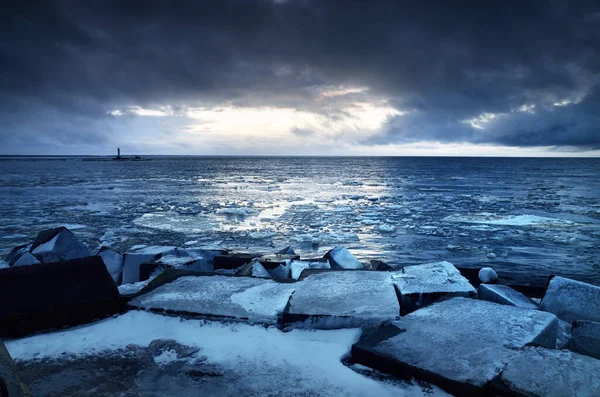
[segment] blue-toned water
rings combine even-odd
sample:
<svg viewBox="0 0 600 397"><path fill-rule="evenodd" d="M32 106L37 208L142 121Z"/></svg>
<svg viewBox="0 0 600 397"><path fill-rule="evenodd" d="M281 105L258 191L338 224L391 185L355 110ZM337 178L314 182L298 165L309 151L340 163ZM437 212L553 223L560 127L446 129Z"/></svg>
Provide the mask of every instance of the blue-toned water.
<svg viewBox="0 0 600 397"><path fill-rule="evenodd" d="M291 245L304 256L320 255L335 245L345 245L362 259L380 258L398 266L446 259L456 265L490 266L519 282L537 281L553 272L600 285L600 159L428 158L302 158L151 157L149 162L84 161L77 159L0 159L0 254L5 254L15 245L29 242L40 230L65 224L93 249L103 244L124 251L135 245L221 246L242 250L269 251Z"/></svg>

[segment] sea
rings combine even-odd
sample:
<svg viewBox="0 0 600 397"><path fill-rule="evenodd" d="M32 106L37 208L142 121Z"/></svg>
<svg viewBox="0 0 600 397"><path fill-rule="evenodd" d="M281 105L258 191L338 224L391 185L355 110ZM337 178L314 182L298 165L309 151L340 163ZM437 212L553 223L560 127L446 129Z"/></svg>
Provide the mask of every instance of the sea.
<svg viewBox="0 0 600 397"><path fill-rule="evenodd" d="M144 246L163 245L197 248L222 248L238 251L270 253L289 246L304 257L318 257L337 245L344 245L362 261L378 259L398 267L444 260L463 267L492 267L508 282L523 284L540 284L548 275L557 274L600 285L600 158L344 157L272 157L150 156L138 161L112 161L108 158L58 157L0 157L0 259L15 246L31 242L39 231L65 225L93 250L105 245L124 252Z"/></svg>

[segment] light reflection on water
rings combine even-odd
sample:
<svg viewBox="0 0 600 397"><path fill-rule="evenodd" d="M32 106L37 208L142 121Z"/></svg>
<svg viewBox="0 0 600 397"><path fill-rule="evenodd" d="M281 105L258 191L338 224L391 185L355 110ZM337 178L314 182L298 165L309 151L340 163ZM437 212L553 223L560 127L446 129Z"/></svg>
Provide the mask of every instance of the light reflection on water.
<svg viewBox="0 0 600 397"><path fill-rule="evenodd" d="M147 162L94 162L46 160L0 161L0 248L5 252L15 245L30 241L38 231L61 224L79 225L75 232L91 247L107 244L124 251L137 244L182 245L187 242L198 241L188 246L215 245L237 249L270 251L290 244L306 256L319 256L334 245L344 244L362 259L381 258L399 266L437 260L448 260L458 265L480 266L490 265L522 282L557 273L600 284L600 161L596 159L382 158L239 158L189 157L184 158L155 158Z"/></svg>

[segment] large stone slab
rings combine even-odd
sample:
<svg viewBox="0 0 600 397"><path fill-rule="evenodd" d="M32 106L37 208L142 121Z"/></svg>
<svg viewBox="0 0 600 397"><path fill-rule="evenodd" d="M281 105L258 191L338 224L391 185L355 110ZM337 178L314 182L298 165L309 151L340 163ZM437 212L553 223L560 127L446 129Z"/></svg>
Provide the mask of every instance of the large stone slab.
<svg viewBox="0 0 600 397"><path fill-rule="evenodd" d="M79 241L73 233L63 226L55 229L46 230L39 233L32 245L30 251L40 262L47 263L55 262L87 257L91 255L90 250L84 244Z"/></svg>
<svg viewBox="0 0 600 397"><path fill-rule="evenodd" d="M272 280L246 277L235 277L216 275L208 276L185 276L158 287L131 300L128 305L138 308L149 310L188 314L194 316L246 321L251 323L276 324L285 308L290 296L295 289L295 285L291 283L279 283Z"/></svg>
<svg viewBox="0 0 600 397"><path fill-rule="evenodd" d="M540 305L541 309L555 314L558 318L571 323L576 320L586 320L600 322L600 287L567 278L556 276L550 280L546 293Z"/></svg>
<svg viewBox="0 0 600 397"><path fill-rule="evenodd" d="M600 323L596 322L576 320L573 324L571 335L569 349L575 352L599 359L600 359Z"/></svg>
<svg viewBox="0 0 600 397"><path fill-rule="evenodd" d="M495 284L482 284L479 286L478 293L479 299L481 299L497 303L521 307L536 310L540 309L533 301L524 295L508 286Z"/></svg>
<svg viewBox="0 0 600 397"><path fill-rule="evenodd" d="M16 267L0 270L0 337L16 337L44 330L79 324L115 314L120 310L119 293L101 258L96 256L74 260L30 266Z"/></svg>
<svg viewBox="0 0 600 397"><path fill-rule="evenodd" d="M490 382L497 376L504 365L516 350L530 344L555 347L558 319L549 313L473 299L457 297L418 310L364 338L354 345L351 355L354 361L385 372L389 372L405 378L413 377L434 383L451 393L459 396L482 395Z"/></svg>
<svg viewBox="0 0 600 397"><path fill-rule="evenodd" d="M419 308L427 305L442 297L449 297L462 296L467 297L476 295L476 290L469 282L450 262L444 261L440 262L405 267L400 270L391 273L393 282L398 292L403 316Z"/></svg>
<svg viewBox="0 0 600 397"><path fill-rule="evenodd" d="M389 272L353 271L347 271L330 271L313 274L297 284L296 290L292 296L283 317L285 323L300 327L306 327L327 329L368 326L375 326L398 318L400 309Z"/></svg>
<svg viewBox="0 0 600 397"><path fill-rule="evenodd" d="M565 350L554 350L537 347L527 347L522 351L518 352L509 359L498 381L492 383L497 394L501 395L539 397L593 397L600 396L600 361L592 358Z"/></svg>
<svg viewBox="0 0 600 397"><path fill-rule="evenodd" d="M1 339L0 342L0 396L5 397L33 397L29 389L23 381L9 353Z"/></svg>

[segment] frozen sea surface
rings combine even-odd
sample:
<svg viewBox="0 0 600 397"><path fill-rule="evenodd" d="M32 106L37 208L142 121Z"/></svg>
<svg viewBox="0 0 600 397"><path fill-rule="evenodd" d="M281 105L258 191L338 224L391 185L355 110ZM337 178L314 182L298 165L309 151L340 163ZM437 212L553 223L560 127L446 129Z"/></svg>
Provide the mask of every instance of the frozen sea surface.
<svg viewBox="0 0 600 397"><path fill-rule="evenodd" d="M514 282L527 283L539 281L548 274L558 274L600 285L600 159L406 158L315 158L153 157L144 162L83 161L79 159L0 158L0 254L5 254L15 245L30 242L39 230L67 224L92 250L103 244L125 252L136 245L216 246L241 250L258 250L268 252L291 244L303 256L314 257L337 245L344 245L361 260L382 259L399 266L447 260L458 266L492 266L502 276L510 275Z"/></svg>

